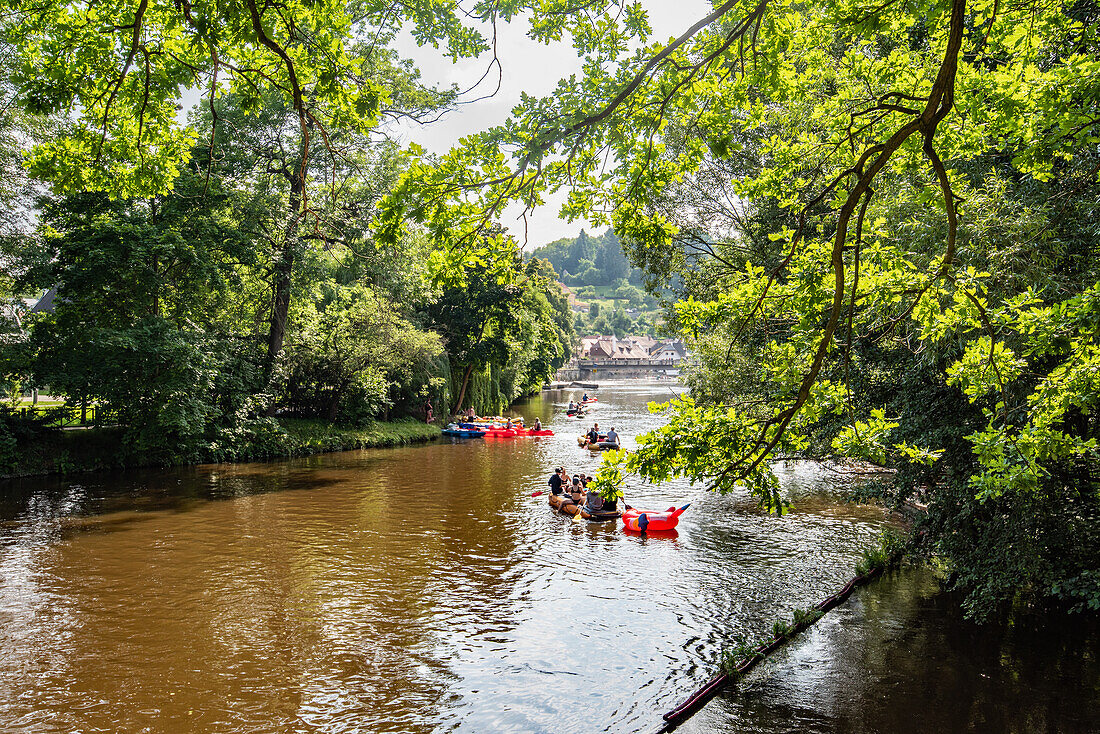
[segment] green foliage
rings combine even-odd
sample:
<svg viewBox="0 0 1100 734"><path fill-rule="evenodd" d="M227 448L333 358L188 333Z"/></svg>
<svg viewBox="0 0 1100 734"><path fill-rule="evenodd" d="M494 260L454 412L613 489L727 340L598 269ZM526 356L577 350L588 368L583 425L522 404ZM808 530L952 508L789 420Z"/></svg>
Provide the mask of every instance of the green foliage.
<svg viewBox="0 0 1100 734"><path fill-rule="evenodd" d="M563 238L538 248L534 254L549 261L553 268L567 285L580 287L587 286L610 286L623 279L632 286L642 286L641 272L630 266L619 239L610 227L602 235L594 237L582 230L576 239Z"/></svg>
<svg viewBox="0 0 1100 734"><path fill-rule="evenodd" d="M731 409L702 405L685 396L661 405L650 404L651 412L669 414L669 423L640 437L638 449L628 457L627 468L653 481L661 481L680 476L696 481L710 480L713 489L725 492L740 486L746 486L767 509L782 514L790 504L781 496L777 479L766 462L761 462L746 476L741 478L727 474L714 475L713 467L727 465L745 450L746 422L753 419ZM789 451L796 451L801 444L786 444ZM782 436L780 440L786 442L788 437Z"/></svg>
<svg viewBox="0 0 1100 734"><path fill-rule="evenodd" d="M591 484L596 490L604 501L615 501L623 499L622 487L626 478L628 453L623 450L612 450L603 453L602 463Z"/></svg>
<svg viewBox="0 0 1100 734"><path fill-rule="evenodd" d="M861 558L856 564L855 569L857 576L863 576L874 571L883 570L893 567L900 561L906 550L909 540L893 528L888 528L881 533L876 544L870 548L863 551Z"/></svg>
<svg viewBox="0 0 1100 734"><path fill-rule="evenodd" d="M522 261L513 247L510 253L488 262L475 261L456 272L448 270L456 282L445 289L436 301L423 306L424 317L443 337L453 370L451 391L456 412L471 404L477 411L494 412L540 386L568 359L575 336L567 302L547 274L543 260Z"/></svg>
<svg viewBox="0 0 1100 734"><path fill-rule="evenodd" d="M18 457L18 440L9 426L7 420L0 423L0 471L9 471L17 465Z"/></svg>
<svg viewBox="0 0 1100 734"><path fill-rule="evenodd" d="M736 640L734 646L722 651L720 659L720 668L722 672L735 680L740 676L738 668L751 660L762 657L757 648L767 642L750 641L742 637Z"/></svg>
<svg viewBox="0 0 1100 734"><path fill-rule="evenodd" d="M404 86L390 83L402 75L376 73L379 58L411 75L384 49L404 23L420 41L446 45L452 57L475 55L487 47L480 35L466 26L456 6L414 1L397 8L321 0L288 0L277 7L248 0L223 3L146 0L136 4L113 0L80 5L50 0L31 8L20 2L3 3L3 35L10 44L19 102L31 112L72 116L57 136L41 140L29 154L29 168L66 194L99 189L121 198L166 193L193 156L196 130L178 124L177 101L187 89L208 90L212 99L233 94L238 108L250 114L263 108L273 92L292 110L303 135L313 130L322 141L326 130L370 131L385 112L392 112ZM423 108L415 104L406 109L415 117Z"/></svg>
<svg viewBox="0 0 1100 734"><path fill-rule="evenodd" d="M316 415L344 423L359 424L378 416L392 404L389 393L391 384L403 381L412 371L441 354L442 346L438 334L419 329L404 316L400 307L384 294L360 285L342 287L337 284L327 284L326 298L303 302L295 319L297 327L289 344L280 387L281 398L277 404L298 415Z"/></svg>
<svg viewBox="0 0 1100 734"><path fill-rule="evenodd" d="M289 451L294 454L315 453L373 447L399 446L429 440L441 436L439 427L414 420L406 420L390 422L373 422L357 428L340 428L326 421L295 419L282 419L280 423L285 441L289 441Z"/></svg>
<svg viewBox="0 0 1100 734"><path fill-rule="evenodd" d="M793 625L795 626L812 624L821 618L824 613L818 609L810 608L805 609L796 609L792 614Z"/></svg>
<svg viewBox="0 0 1100 734"><path fill-rule="evenodd" d="M1054 596L1070 603L1070 612L1090 611L1095 612L1100 610L1100 573L1090 569L1086 570L1075 576L1059 581L1052 586L1051 591Z"/></svg>
<svg viewBox="0 0 1100 734"><path fill-rule="evenodd" d="M887 449L886 438L893 429L898 427L899 423L886 420L884 410L871 410L870 421L856 421L852 425L844 427L833 441L831 446L842 455L871 461L881 465L887 463Z"/></svg>

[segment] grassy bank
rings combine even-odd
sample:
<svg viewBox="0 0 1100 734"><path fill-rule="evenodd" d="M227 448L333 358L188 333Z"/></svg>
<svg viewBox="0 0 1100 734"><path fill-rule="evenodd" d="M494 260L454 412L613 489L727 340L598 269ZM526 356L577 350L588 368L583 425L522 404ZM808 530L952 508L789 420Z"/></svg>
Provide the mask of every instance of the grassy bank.
<svg viewBox="0 0 1100 734"><path fill-rule="evenodd" d="M0 478L56 474L64 475L84 472L191 463L205 463L216 460L214 456L196 456L193 461L155 459L136 454L125 447L123 429L114 427L71 430L46 430L20 440L0 470ZM220 453L217 458L230 461L242 461L291 457L363 448L399 446L432 440L440 435L440 427L413 420L374 423L363 427L344 427L318 420L282 419L279 423L280 433L274 441L271 435L264 436L251 445L247 444L230 456Z"/></svg>
<svg viewBox="0 0 1100 734"><path fill-rule="evenodd" d="M298 455L366 448L399 446L428 441L441 436L440 427L413 420L390 422L377 422L367 427L357 428L345 428L318 420L296 419L285 419L280 422L295 447L293 455Z"/></svg>

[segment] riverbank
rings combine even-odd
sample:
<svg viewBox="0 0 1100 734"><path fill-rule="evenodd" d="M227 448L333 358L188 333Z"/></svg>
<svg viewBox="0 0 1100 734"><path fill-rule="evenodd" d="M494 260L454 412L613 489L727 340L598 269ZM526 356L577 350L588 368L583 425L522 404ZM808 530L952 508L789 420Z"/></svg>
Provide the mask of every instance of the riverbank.
<svg viewBox="0 0 1100 734"><path fill-rule="evenodd" d="M18 443L7 466L0 467L0 479L49 475L66 475L86 472L154 466L176 466L194 463L223 462L296 457L314 454L369 448L398 446L429 441L441 436L440 427L412 419L388 422L376 422L362 427L347 427L313 419L278 419L276 434L256 435L239 442L231 451L212 443L204 451L190 460L167 461L136 454L125 446L123 429L115 427L43 431Z"/></svg>

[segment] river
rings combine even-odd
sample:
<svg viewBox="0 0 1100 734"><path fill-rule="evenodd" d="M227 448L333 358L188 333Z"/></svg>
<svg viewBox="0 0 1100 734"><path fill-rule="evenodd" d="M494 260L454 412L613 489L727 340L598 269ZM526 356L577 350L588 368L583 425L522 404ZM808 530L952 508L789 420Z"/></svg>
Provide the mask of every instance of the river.
<svg viewBox="0 0 1100 734"><path fill-rule="evenodd" d="M592 419L621 432L625 445L660 421L644 405L674 394L668 382L605 385L586 423L563 416L562 403L579 393L549 392L516 408L530 420L538 416L557 435L538 439L444 440L425 446L340 453L278 462L205 466L10 483L0 489L0 730L20 732L631 732L656 730L661 715L715 673L722 654L740 638L759 639L774 621L833 593L849 579L860 553L888 522L880 508L840 502L846 479L808 461L776 466L796 509L780 519L760 512L746 495L714 496L680 481L657 486L629 483L628 502L658 508L690 501L675 538L627 536L618 523L572 523L535 496L554 465L594 474L600 457L578 447L575 438ZM990 632L966 624L926 571L908 570L865 589L681 728L687 732L888 731L1094 731L1100 715L1100 636L1094 626Z"/></svg>

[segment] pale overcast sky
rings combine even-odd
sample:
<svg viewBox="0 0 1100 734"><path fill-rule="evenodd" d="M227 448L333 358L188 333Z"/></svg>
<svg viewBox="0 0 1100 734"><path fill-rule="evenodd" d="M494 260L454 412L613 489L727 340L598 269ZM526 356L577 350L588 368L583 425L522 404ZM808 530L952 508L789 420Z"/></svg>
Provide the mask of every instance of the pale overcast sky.
<svg viewBox="0 0 1100 734"><path fill-rule="evenodd" d="M502 68L500 90L494 97L462 106L431 125L403 128L402 138L418 143L430 151L442 153L457 143L460 137L503 122L524 91L533 96L545 96L551 93L559 79L580 71L580 61L568 41L546 46L527 38L527 22L520 20L509 24L499 23L497 52ZM485 70L492 56L453 63L432 47L417 47L411 37L406 36L398 46L400 54L414 60L422 71L422 81L447 86L453 83L463 90L475 83ZM648 11L655 38L665 40L678 36L712 9L710 3L703 0L646 0L644 4ZM527 248L537 247L562 237L573 237L583 228L594 230L587 222L568 222L557 217L564 196L556 196L528 216ZM519 206L505 212L502 222L522 244L524 239L523 222L516 219ZM495 71L470 98L493 92L497 77Z"/></svg>

